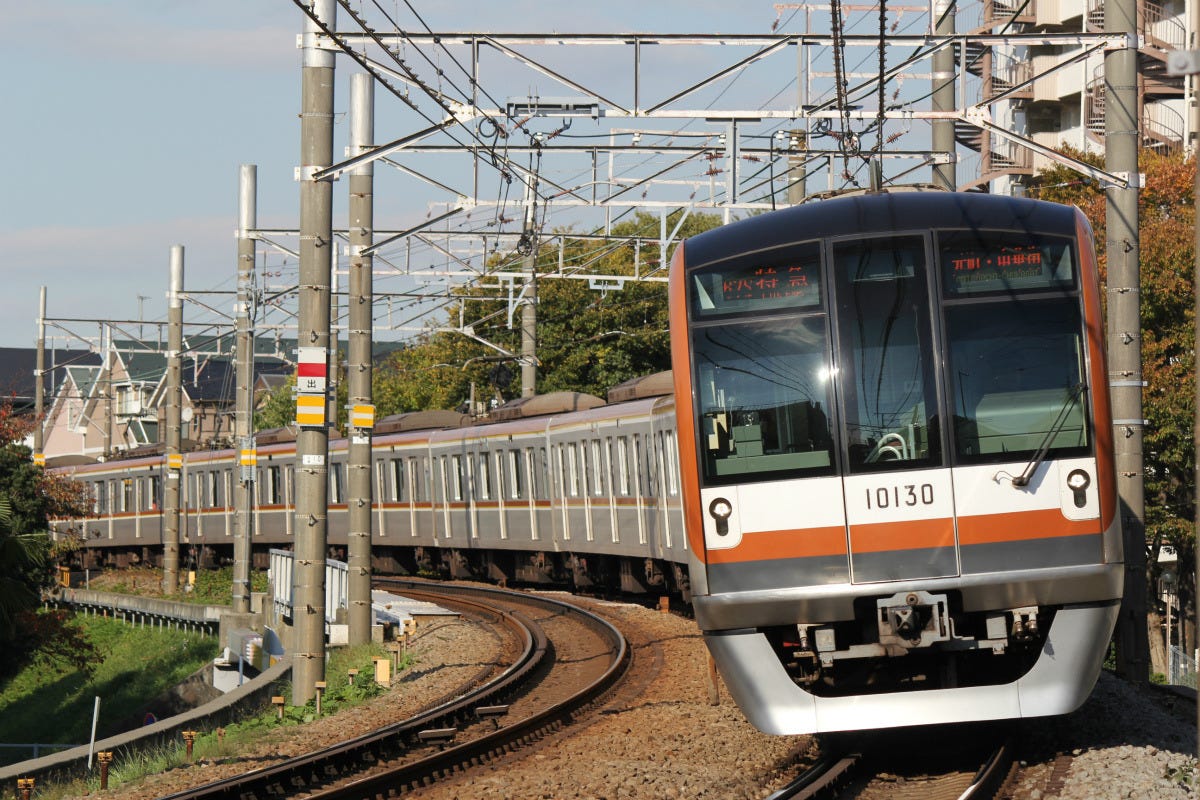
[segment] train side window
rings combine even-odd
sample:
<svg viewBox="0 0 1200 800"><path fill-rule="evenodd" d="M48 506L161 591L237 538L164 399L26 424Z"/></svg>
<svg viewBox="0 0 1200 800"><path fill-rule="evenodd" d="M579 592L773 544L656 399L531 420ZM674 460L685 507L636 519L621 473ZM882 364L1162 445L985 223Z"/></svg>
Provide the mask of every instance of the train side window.
<svg viewBox="0 0 1200 800"><path fill-rule="evenodd" d="M667 431L664 436L664 459L666 469L668 496L677 496L679 492L678 469L678 458L676 450L675 431Z"/></svg>
<svg viewBox="0 0 1200 800"><path fill-rule="evenodd" d="M486 451L481 451L478 457L478 466L477 473L479 497L483 500L490 500L492 497L492 491L490 461L490 454Z"/></svg>
<svg viewBox="0 0 1200 800"><path fill-rule="evenodd" d="M602 496L605 492L605 466L600 439L595 439L590 442L591 448L592 476L592 491L595 496Z"/></svg>
<svg viewBox="0 0 1200 800"><path fill-rule="evenodd" d="M615 491L623 496L629 496L630 490L628 455L628 443L626 437L620 436L615 439L615 460L613 465L615 472Z"/></svg>
<svg viewBox="0 0 1200 800"><path fill-rule="evenodd" d="M561 443L552 447L553 461L553 465L556 472L556 483L559 498L566 496L566 475L564 455L564 448Z"/></svg>
<svg viewBox="0 0 1200 800"><path fill-rule="evenodd" d="M332 503L339 503L344 502L344 465L339 463L331 463L328 470L329 484L328 490L329 494L328 502Z"/></svg>
<svg viewBox="0 0 1200 800"><path fill-rule="evenodd" d="M535 491L535 497L538 499L548 499L550 495L550 468L547 451L545 447L540 447L538 450L538 471L537 487Z"/></svg>
<svg viewBox="0 0 1200 800"><path fill-rule="evenodd" d="M404 458L392 458L390 463L391 471L391 499L392 503L403 503L404 499Z"/></svg>
<svg viewBox="0 0 1200 800"><path fill-rule="evenodd" d="M514 449L508 451L508 464L511 478L510 497L514 499L522 499L524 491L524 479L522 466L521 451Z"/></svg>
<svg viewBox="0 0 1200 800"><path fill-rule="evenodd" d="M424 457L410 459L410 468L413 491L413 501L418 502L425 502L429 496L430 480L428 459Z"/></svg>
<svg viewBox="0 0 1200 800"><path fill-rule="evenodd" d="M161 494L162 488L161 477L158 475L150 475L147 479L146 495L144 497L144 508L148 510L156 510L161 507Z"/></svg>
<svg viewBox="0 0 1200 800"><path fill-rule="evenodd" d="M579 473L578 464L578 456L576 444L572 442L565 445L567 449L567 464L569 493L571 497L578 497L580 493Z"/></svg>
<svg viewBox="0 0 1200 800"><path fill-rule="evenodd" d="M463 472L461 460L458 455L451 455L448 466L450 470L446 476L450 493L449 498L459 502L463 497ZM443 463L444 468L447 466L445 461Z"/></svg>
<svg viewBox="0 0 1200 800"><path fill-rule="evenodd" d="M263 503L270 505L280 505L282 502L281 491L281 468L277 465L269 465L264 472Z"/></svg>

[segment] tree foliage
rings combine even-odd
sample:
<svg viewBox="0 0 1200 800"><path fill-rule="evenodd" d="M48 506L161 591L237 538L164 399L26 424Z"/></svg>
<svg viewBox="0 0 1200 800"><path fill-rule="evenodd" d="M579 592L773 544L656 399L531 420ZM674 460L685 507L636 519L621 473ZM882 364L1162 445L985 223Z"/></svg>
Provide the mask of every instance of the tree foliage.
<svg viewBox="0 0 1200 800"><path fill-rule="evenodd" d="M584 278L589 274L616 276L653 275L666 278L667 270L657 245L644 246L635 256L634 245L573 239L567 234L561 253L556 245L543 246L537 255L538 341L538 392L575 391L604 396L608 389L622 381L670 368L666 283L629 280L596 291ZM504 401L520 395L520 366L514 357L498 352L521 353L520 309L510 318L505 291L472 287L460 291L441 319L405 348L392 354L375 372L374 389L377 416L416 410L457 407L470 399ZM632 219L612 227L612 238L654 235L659 231L659 218L641 212ZM683 238L716 226L720 220L710 215L693 215L684 220L678 235ZM475 339L453 329L460 319L471 326ZM679 220L678 213L667 221L671 229Z"/></svg>
<svg viewBox="0 0 1200 800"><path fill-rule="evenodd" d="M1148 421L1143 438L1145 477L1147 552L1151 572L1155 570L1157 551L1162 544L1174 546L1179 554L1179 583L1182 599L1189 599L1195 568L1193 419L1194 415L1194 346L1195 326L1193 293L1195 214L1193 196L1194 160L1144 151L1139 159L1147 181L1139 196L1141 329L1144 417ZM1032 193L1039 198L1079 205L1095 228L1102 281L1106 282L1107 266L1104 189L1063 166L1040 172ZM1097 166L1103 166L1100 157L1070 153Z"/></svg>
<svg viewBox="0 0 1200 800"><path fill-rule="evenodd" d="M57 626L38 620L35 611L40 601L40 590L51 582L52 547L46 532L50 516L83 516L89 509L87 488L79 482L46 472L33 464L30 450L22 442L36 423L35 418L15 414L11 402L0 403L0 646L0 673L17 658L24 642L41 641L37 635Z"/></svg>

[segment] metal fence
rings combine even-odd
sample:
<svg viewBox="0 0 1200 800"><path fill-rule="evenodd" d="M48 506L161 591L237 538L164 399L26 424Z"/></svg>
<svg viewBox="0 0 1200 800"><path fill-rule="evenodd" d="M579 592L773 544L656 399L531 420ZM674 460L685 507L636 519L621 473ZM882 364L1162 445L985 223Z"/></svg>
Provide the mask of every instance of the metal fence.
<svg viewBox="0 0 1200 800"><path fill-rule="evenodd" d="M272 548L270 552L270 566L269 579L272 587L274 607L278 615L289 617L293 615L294 593L294 563L292 551ZM347 607L348 564L327 558L325 580L325 615L327 624L334 624L339 616Z"/></svg>
<svg viewBox="0 0 1200 800"><path fill-rule="evenodd" d="M1169 666L1168 683L1175 685L1180 685L1197 688L1197 669L1196 656L1187 653L1175 645L1170 645L1168 651Z"/></svg>

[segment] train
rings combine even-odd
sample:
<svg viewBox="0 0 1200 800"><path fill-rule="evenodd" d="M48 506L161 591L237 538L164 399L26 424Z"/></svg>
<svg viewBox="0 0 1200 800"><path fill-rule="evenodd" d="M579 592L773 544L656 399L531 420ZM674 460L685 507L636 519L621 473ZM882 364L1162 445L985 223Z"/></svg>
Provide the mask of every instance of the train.
<svg viewBox="0 0 1200 800"><path fill-rule="evenodd" d="M740 220L682 241L672 256L669 288L672 370L611 389L607 400L569 392L510 401L479 421L455 412L416 412L382 419L372 436L372 566L378 571L676 596L688 603L730 694L753 726L773 734L819 733L1064 714L1084 702L1099 675L1119 610L1123 570L1098 278L1091 228L1078 209L1035 200L972 193L884 190L825 199ZM83 536L83 557L99 564L160 563L162 455L129 458L59 469L93 486L94 515L51 523L57 534ZM184 454L180 550L200 562L227 559L233 552L233 484L240 476L236 450ZM283 431L258 434L252 551L256 566L266 566L267 550L294 542L295 437ZM331 557L345 552L347 441L330 437L328 535Z"/></svg>

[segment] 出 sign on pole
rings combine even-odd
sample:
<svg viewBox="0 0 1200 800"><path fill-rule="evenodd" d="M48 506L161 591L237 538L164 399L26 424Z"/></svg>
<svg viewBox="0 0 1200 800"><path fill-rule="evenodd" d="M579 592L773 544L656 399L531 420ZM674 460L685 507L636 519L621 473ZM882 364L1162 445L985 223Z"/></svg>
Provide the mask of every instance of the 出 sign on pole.
<svg viewBox="0 0 1200 800"><path fill-rule="evenodd" d="M302 393L325 393L328 365L327 349L320 347L298 347L297 390Z"/></svg>
<svg viewBox="0 0 1200 800"><path fill-rule="evenodd" d="M183 458L181 454L177 453L173 453L167 455L167 465L170 470L180 470L183 465Z"/></svg>
<svg viewBox="0 0 1200 800"><path fill-rule="evenodd" d="M326 400L324 395L311 395L299 394L297 399L296 421L298 425L307 426L325 426L325 412Z"/></svg>

